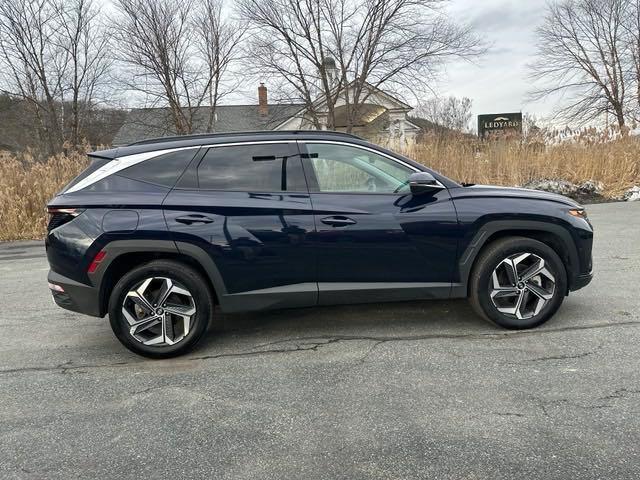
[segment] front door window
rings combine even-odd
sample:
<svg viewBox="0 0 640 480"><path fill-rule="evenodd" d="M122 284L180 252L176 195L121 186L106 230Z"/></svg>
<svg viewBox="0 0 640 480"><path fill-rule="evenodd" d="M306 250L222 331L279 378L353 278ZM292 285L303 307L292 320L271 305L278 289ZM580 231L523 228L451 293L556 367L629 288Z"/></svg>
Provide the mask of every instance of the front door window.
<svg viewBox="0 0 640 480"><path fill-rule="evenodd" d="M314 171L318 184L316 190L320 192L347 193L405 193L409 191L408 182L409 176L414 170L386 157L364 149L344 145L313 143L306 144L310 159L310 163Z"/></svg>

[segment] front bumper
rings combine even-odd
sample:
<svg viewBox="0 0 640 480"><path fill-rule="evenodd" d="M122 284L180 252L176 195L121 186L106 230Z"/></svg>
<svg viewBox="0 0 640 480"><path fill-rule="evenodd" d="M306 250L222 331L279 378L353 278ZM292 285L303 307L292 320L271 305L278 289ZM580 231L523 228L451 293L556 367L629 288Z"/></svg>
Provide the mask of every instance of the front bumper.
<svg viewBox="0 0 640 480"><path fill-rule="evenodd" d="M48 282L53 285L61 286L64 291L62 292L51 289L52 296L55 303L62 308L87 315L98 317L103 317L100 313L100 302L98 289L92 286L83 284L70 279L50 270L48 276Z"/></svg>
<svg viewBox="0 0 640 480"><path fill-rule="evenodd" d="M593 272L590 272L587 274L578 275L572 283L570 287L570 291L575 291L580 289L588 285L592 281L593 277Z"/></svg>

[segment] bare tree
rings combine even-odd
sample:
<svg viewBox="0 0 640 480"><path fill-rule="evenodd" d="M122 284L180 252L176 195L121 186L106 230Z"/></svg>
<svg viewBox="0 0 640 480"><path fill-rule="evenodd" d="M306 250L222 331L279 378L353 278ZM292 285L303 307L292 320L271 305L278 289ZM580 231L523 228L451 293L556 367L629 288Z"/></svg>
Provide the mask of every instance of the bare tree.
<svg viewBox="0 0 640 480"><path fill-rule="evenodd" d="M244 37L246 30L246 26L236 21L225 20L223 16L223 2L219 0L202 0L195 24L197 35L195 45L203 60L207 72L205 88L207 95L208 105L210 106L206 129L207 133L214 131L215 109L222 97L234 90L235 85L229 86L223 90L227 74L236 57L239 44Z"/></svg>
<svg viewBox="0 0 640 480"><path fill-rule="evenodd" d="M241 27L222 18L222 0L206 0L198 4L193 0L159 0L152 2L145 0L117 0L119 15L115 22L119 57L130 68L126 84L130 89L143 93L146 99L154 105L167 105L175 131L180 134L191 133L198 127L198 113L203 105L211 106L206 129L211 130L214 126L214 110L222 94L220 89L223 77L233 59L233 55L243 32Z"/></svg>
<svg viewBox="0 0 640 480"><path fill-rule="evenodd" d="M460 98L452 96L448 97L435 97L420 103L418 107L412 112L416 116L426 119L440 127L451 131L468 132L470 128L470 122L472 118L472 100L466 97Z"/></svg>
<svg viewBox="0 0 640 480"><path fill-rule="evenodd" d="M58 153L67 142L75 149L81 142L81 120L87 109L94 103L100 78L107 68L105 40L97 23L98 10L90 0L0 0L0 64L4 73L2 80L4 92L23 100L29 105L37 126L36 131L40 141L49 153ZM71 109L71 120L67 121L65 109L68 103Z"/></svg>
<svg viewBox="0 0 640 480"><path fill-rule="evenodd" d="M99 21L100 10L95 6L94 0L56 0L55 7L60 24L59 35L59 47L64 54L66 65L63 88L63 108L66 103L70 103L71 115L69 133L69 139L72 146L76 148L81 144L83 135L82 131L83 123L90 114L90 110L94 107L97 91L106 82L106 75L111 65L108 55L108 39L103 26Z"/></svg>
<svg viewBox="0 0 640 480"><path fill-rule="evenodd" d="M4 83L4 91L12 95L19 96L28 102L38 123L37 131L41 141L51 153L59 151L64 141L62 125L58 116L59 105L57 101L61 98L65 65L63 60L64 56L57 40L59 29L56 18L54 5L48 0L1 0L0 5L0 47L2 55L3 70L5 74Z"/></svg>
<svg viewBox="0 0 640 480"><path fill-rule="evenodd" d="M335 107L339 99L346 105L346 127L349 132L356 122L362 106L374 90L382 87L400 93L424 89L425 83L434 76L443 62L454 57L474 57L483 51L481 43L468 27L454 24L439 10L440 0L239 0L239 12L253 27L249 48L255 69L264 77L274 78L289 91L291 96L303 102L315 127L334 128L336 119ZM325 100L326 106L320 112L318 99Z"/></svg>
<svg viewBox="0 0 640 480"><path fill-rule="evenodd" d="M640 121L640 0L628 0L623 23L623 37L630 57L629 66L630 73L629 74L630 82L634 87L633 95L635 102L634 108L631 109L632 115L636 121Z"/></svg>
<svg viewBox="0 0 640 480"><path fill-rule="evenodd" d="M537 31L538 41L537 60L531 65L532 77L543 85L532 92L532 99L541 99L557 93L565 97L563 104L556 115L568 121L584 123L607 115L612 115L619 127L624 130L627 114L627 105L629 100L628 47L623 35L630 0L564 0L559 2L550 3L544 23Z"/></svg>
<svg viewBox="0 0 640 480"><path fill-rule="evenodd" d="M188 34L190 14L194 4L193 0L178 1L162 0L155 2L147 2L143 0L118 0L117 5L121 15L115 20L117 47L121 59L132 68L127 84L131 89L141 91L153 100L151 102L162 101L168 105L177 134L191 133L193 114L193 108L199 106L204 95L201 91L196 99L192 98L192 83L200 81L201 72L194 66L189 54L190 44Z"/></svg>

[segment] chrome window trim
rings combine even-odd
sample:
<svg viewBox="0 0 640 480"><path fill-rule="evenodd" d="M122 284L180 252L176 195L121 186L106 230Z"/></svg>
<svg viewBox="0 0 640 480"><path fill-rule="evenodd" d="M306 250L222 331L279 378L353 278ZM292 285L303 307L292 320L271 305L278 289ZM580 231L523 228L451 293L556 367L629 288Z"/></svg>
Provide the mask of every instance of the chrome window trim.
<svg viewBox="0 0 640 480"><path fill-rule="evenodd" d="M201 148L198 146L190 146L188 147L183 147L145 152L116 158L106 164L66 191L65 193L72 193L83 189L107 177L132 166L136 165L145 161L165 154L183 150Z"/></svg>
<svg viewBox="0 0 640 480"><path fill-rule="evenodd" d="M308 144L316 144L320 143L325 144L334 144L347 146L371 152L391 160L408 168L414 172L421 172L423 171L414 166L403 161L393 156L372 148L365 146L348 142L328 140L298 140L299 143ZM343 194L367 194L369 195L377 193L375 192L314 192L312 193ZM437 184L440 189L446 190L446 187L440 181L436 179ZM377 194L384 195L396 195L388 192L378 192Z"/></svg>
<svg viewBox="0 0 640 480"><path fill-rule="evenodd" d="M414 166L407 163L393 156L372 148L361 145L348 142L327 140L298 140L299 143L310 144L315 144L319 143L326 144L334 144L352 147L368 151L387 158L406 167L407 167L415 172L423 171Z"/></svg>
<svg viewBox="0 0 640 480"><path fill-rule="evenodd" d="M368 151L389 159L415 172L420 172L421 170L393 156L369 147L349 142L341 141L313 139L283 139L279 140L247 141L242 141L208 144L197 145L150 151L119 157L114 159L101 168L97 170L64 193L72 193L83 189L109 176L132 166L165 154L183 150L194 149L249 145L272 144L332 144L345 146ZM367 193L365 192L323 192L326 193ZM438 186L445 188L438 180Z"/></svg>
<svg viewBox="0 0 640 480"><path fill-rule="evenodd" d="M225 146L254 145L257 144L288 144L295 143L295 140L274 140L270 141L233 142L214 144L186 146L160 150L156 150L118 157L112 160L102 167L66 191L64 193L72 193L83 189L107 177L132 166L168 153L178 151L191 149L210 148Z"/></svg>
<svg viewBox="0 0 640 480"><path fill-rule="evenodd" d="M205 148L212 148L226 146L240 146L245 145L268 144L289 144L297 142L293 140L281 140L259 141L252 141L223 143L209 144L204 144L200 147Z"/></svg>

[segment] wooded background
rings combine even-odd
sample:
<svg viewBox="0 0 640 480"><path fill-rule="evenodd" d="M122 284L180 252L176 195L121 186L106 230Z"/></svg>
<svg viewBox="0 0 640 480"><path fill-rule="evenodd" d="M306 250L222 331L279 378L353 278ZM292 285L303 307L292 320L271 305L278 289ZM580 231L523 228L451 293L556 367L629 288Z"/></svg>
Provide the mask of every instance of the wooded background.
<svg viewBox="0 0 640 480"><path fill-rule="evenodd" d="M215 108L241 87L267 80L273 101L302 103L318 125L315 99L327 98L330 128L334 125L333 108L339 94L347 96L347 132L367 98L366 83L390 92L417 107L414 114L452 130L469 131L472 99L442 98L434 86L445 65L453 60L479 58L493 47L481 40L472 27L448 17L442 0L227 0L112 0L110 9L96 0L0 0L0 149L21 150L29 147L43 156L110 143L130 106L167 107L176 133L192 133L194 113L202 106L212 107L206 131L214 131ZM530 61L531 97L537 99L562 93L564 101L555 112L555 119L575 125L614 123L624 135L640 118L640 0L563 0L549 2L537 33L538 51Z"/></svg>

